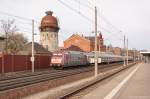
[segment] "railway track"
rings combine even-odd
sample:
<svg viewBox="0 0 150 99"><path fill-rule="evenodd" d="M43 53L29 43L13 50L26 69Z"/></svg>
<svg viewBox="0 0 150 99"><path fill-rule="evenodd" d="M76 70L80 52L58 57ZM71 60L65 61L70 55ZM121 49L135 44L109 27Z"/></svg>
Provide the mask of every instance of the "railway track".
<svg viewBox="0 0 150 99"><path fill-rule="evenodd" d="M9 74L3 75L1 75L0 80L1 81L13 79L24 77L33 76L44 74L55 72L56 72L56 71L56 70L40 70L42 71L37 71L33 73L34 72L28 71L27 71L16 73L12 73L8 75ZM57 71L57 73L58 71L57 69Z"/></svg>
<svg viewBox="0 0 150 99"><path fill-rule="evenodd" d="M29 73L19 76L11 77L0 79L0 91L3 91L16 88L21 87L28 85L29 85L45 81L56 79L69 76L76 74L79 74L80 73L92 71L94 69L93 66L87 66L89 67L75 68L73 69L61 70L47 71L43 72L31 73L27 74ZM121 66L121 63L115 63L113 64L105 65L101 65L100 64L99 69L103 69L108 68L108 69L113 66L116 66L117 64L117 68L120 64Z"/></svg>

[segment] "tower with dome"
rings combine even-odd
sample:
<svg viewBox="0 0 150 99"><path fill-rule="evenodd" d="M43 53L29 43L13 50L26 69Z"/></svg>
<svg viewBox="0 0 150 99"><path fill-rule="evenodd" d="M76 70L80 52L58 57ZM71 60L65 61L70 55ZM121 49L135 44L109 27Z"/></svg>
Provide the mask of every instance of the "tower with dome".
<svg viewBox="0 0 150 99"><path fill-rule="evenodd" d="M57 18L53 16L53 12L51 11L47 11L46 14L47 15L43 17L41 21L40 30L40 44L49 51L53 52L54 51L58 49L58 35L59 29L58 22Z"/></svg>

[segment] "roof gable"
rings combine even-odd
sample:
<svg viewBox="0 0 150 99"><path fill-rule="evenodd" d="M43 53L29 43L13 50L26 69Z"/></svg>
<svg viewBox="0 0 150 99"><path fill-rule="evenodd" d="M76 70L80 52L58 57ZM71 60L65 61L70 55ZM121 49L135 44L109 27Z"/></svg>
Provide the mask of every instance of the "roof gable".
<svg viewBox="0 0 150 99"><path fill-rule="evenodd" d="M66 40L63 42L66 42L76 37L77 38L84 40L89 42L91 40L85 39L87 38L81 37L81 36L77 34L74 34L71 36Z"/></svg>
<svg viewBox="0 0 150 99"><path fill-rule="evenodd" d="M50 52L41 45L35 42L34 43L34 49L35 53L38 53L36 54L41 53L52 53ZM22 51L26 51L26 52L31 54L32 52L32 42L31 42L27 44L26 44L23 49Z"/></svg>

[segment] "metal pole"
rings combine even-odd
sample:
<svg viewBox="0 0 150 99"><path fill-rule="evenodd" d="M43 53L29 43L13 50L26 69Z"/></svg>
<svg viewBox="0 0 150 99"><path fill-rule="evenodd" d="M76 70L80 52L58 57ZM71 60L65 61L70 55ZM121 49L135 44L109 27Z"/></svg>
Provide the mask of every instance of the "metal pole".
<svg viewBox="0 0 150 99"><path fill-rule="evenodd" d="M138 61L140 61L140 55L138 50Z"/></svg>
<svg viewBox="0 0 150 99"><path fill-rule="evenodd" d="M31 59L32 65L32 72L34 72L34 20L32 20L32 55Z"/></svg>
<svg viewBox="0 0 150 99"><path fill-rule="evenodd" d="M125 63L126 59L125 55L126 57L125 52L125 47L126 49L125 42L125 35L124 38L124 53L123 51L124 55L124 66L126 66L126 61Z"/></svg>
<svg viewBox="0 0 150 99"><path fill-rule="evenodd" d="M135 61L135 48L134 50L134 63Z"/></svg>
<svg viewBox="0 0 150 99"><path fill-rule="evenodd" d="M97 14L96 1L95 2L95 8L94 6L95 10L95 26L94 24L95 28L95 77L97 77L98 73L98 64L97 51Z"/></svg>
<svg viewBox="0 0 150 99"><path fill-rule="evenodd" d="M128 38L127 40L127 66L128 64Z"/></svg>
<svg viewBox="0 0 150 99"><path fill-rule="evenodd" d="M101 42L99 36L98 37L98 53L99 51L98 55L100 52L100 45L101 47L100 42Z"/></svg>

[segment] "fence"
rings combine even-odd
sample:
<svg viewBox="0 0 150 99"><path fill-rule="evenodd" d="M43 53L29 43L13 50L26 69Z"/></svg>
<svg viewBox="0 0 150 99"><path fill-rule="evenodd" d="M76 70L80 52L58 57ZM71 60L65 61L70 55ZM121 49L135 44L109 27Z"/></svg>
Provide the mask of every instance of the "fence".
<svg viewBox="0 0 150 99"><path fill-rule="evenodd" d="M0 57L0 74L2 71L2 57Z"/></svg>
<svg viewBox="0 0 150 99"><path fill-rule="evenodd" d="M1 55L0 58L0 72L1 74L3 70L4 73L10 72L23 71L27 70L31 70L31 63L30 59L31 55ZM49 55L35 55L35 69L42 69L49 68L50 60L51 56Z"/></svg>

